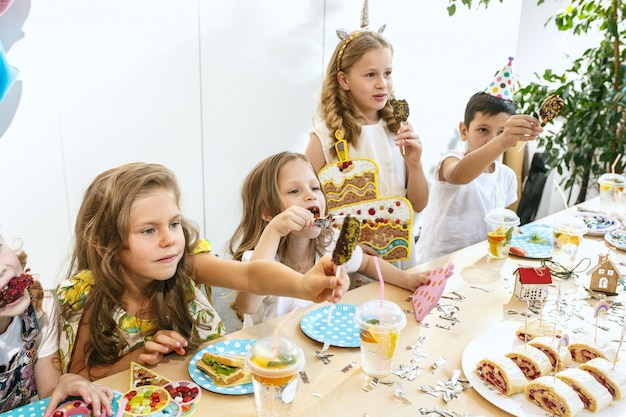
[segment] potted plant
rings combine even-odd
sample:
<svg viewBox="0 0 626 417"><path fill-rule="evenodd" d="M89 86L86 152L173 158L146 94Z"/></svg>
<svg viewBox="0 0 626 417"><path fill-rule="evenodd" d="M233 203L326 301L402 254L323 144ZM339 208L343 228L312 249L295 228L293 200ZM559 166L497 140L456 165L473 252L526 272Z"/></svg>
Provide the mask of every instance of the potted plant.
<svg viewBox="0 0 626 417"><path fill-rule="evenodd" d="M548 129L538 140L538 145L542 148L551 171L556 170L560 175L570 174L562 181L571 198L574 184L579 186L579 191L574 203L579 203L586 200L588 190L602 173L611 171L618 155L626 156L626 81L625 76L626 49L623 44L626 37L626 2L619 0L573 0L565 10L550 18L546 24L554 21L559 31L568 31L575 35L584 35L593 29L601 35L599 44L584 51L563 74L559 74L548 68L541 75L536 74L538 81L522 87L515 95L521 112L532 113L549 94L558 94L564 99L564 106L560 113L562 124L557 130ZM626 158L622 158L614 167L617 174L624 171ZM448 11L451 16L455 13L457 0L449 0ZM471 7L472 0L458 0L467 7ZM477 0L476 3L488 6L490 0ZM537 5L543 4L544 0L538 0Z"/></svg>

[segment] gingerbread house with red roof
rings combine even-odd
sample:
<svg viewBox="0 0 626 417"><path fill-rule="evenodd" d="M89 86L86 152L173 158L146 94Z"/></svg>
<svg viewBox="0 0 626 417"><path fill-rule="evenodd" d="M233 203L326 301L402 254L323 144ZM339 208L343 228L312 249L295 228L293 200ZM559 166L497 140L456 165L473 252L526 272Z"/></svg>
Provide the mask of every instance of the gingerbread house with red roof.
<svg viewBox="0 0 626 417"><path fill-rule="evenodd" d="M621 274L618 268L610 258L608 254L600 254L599 257L598 264L586 273L592 277L590 279L589 290L603 292L610 295L617 295L617 288Z"/></svg>
<svg viewBox="0 0 626 417"><path fill-rule="evenodd" d="M515 295L522 301L545 300L547 293L547 287L552 283L552 279L550 269L547 267L534 268L536 267L519 267L514 273L516 278L514 290Z"/></svg>

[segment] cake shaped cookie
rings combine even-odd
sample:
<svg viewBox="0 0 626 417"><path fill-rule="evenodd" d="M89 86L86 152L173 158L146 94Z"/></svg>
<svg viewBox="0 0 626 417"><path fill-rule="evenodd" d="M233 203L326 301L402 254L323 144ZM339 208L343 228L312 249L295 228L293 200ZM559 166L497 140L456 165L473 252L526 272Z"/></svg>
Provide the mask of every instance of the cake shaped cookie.
<svg viewBox="0 0 626 417"><path fill-rule="evenodd" d="M376 200L379 196L378 181L378 166L374 161L367 159L353 159L329 164L322 168L319 173L320 182L327 201L328 207L331 212L336 208L364 201Z"/></svg>
<svg viewBox="0 0 626 417"><path fill-rule="evenodd" d="M368 245L379 253L383 259L388 261L408 259L412 248L413 210L409 201L401 196L394 198L383 198L339 207L331 211L334 217L333 226L341 228L344 217L348 215L359 219L361 226L359 242Z"/></svg>

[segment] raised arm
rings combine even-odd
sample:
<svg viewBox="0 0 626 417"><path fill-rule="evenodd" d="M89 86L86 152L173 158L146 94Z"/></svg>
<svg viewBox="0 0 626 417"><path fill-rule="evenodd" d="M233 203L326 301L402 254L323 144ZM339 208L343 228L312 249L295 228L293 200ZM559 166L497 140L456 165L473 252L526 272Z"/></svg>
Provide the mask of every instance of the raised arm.
<svg viewBox="0 0 626 417"><path fill-rule="evenodd" d="M451 184L466 184L472 181L476 178L492 164L504 151L516 145L518 141L527 141L536 139L539 134L543 131L539 121L534 117L526 115L513 115L506 122L502 133L478 148L468 153L460 160L456 158L448 158L442 164L440 171L440 178Z"/></svg>
<svg viewBox="0 0 626 417"><path fill-rule="evenodd" d="M266 260L258 260L246 263L232 260L223 259L207 253L194 255L194 278L198 283L229 288L240 291L245 291L261 295L270 294L305 299L317 302L327 301L337 302L350 285L347 275L342 274L339 278L335 278L336 266L328 256L323 258L309 271L303 275L278 262ZM330 296L335 288L335 297Z"/></svg>
<svg viewBox="0 0 626 417"><path fill-rule="evenodd" d="M263 231L259 240L250 258L250 261L262 259L271 260L275 260L281 239L293 231L302 230L303 228L311 226L314 220L313 214L309 210L296 206L291 206L270 220ZM255 314L263 300L263 296L244 291L237 291L235 298L235 304L238 310L247 314Z"/></svg>

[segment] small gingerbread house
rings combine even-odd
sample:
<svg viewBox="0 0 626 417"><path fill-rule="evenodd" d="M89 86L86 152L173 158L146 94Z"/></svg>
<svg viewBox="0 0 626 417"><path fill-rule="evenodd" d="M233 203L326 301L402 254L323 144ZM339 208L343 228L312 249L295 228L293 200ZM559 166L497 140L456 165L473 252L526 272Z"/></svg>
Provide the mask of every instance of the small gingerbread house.
<svg viewBox="0 0 626 417"><path fill-rule="evenodd" d="M597 265L586 273L592 277L590 279L589 290L603 292L612 295L617 294L617 288L621 274L616 266L610 258L608 254L600 254Z"/></svg>
<svg viewBox="0 0 626 417"><path fill-rule="evenodd" d="M545 300L547 292L544 295L544 290L552 283L552 279L550 269L547 267L536 268L532 267L519 267L514 273L516 279L514 289L515 294L521 301Z"/></svg>

